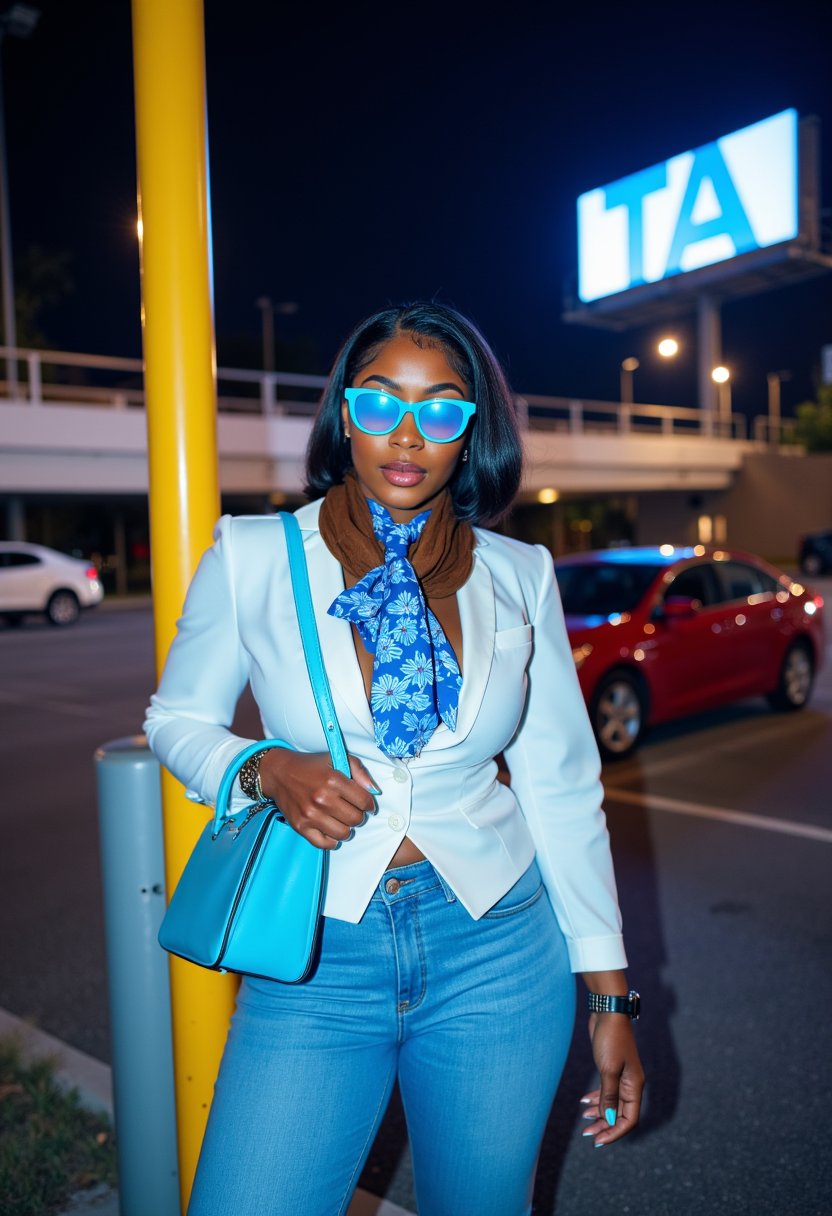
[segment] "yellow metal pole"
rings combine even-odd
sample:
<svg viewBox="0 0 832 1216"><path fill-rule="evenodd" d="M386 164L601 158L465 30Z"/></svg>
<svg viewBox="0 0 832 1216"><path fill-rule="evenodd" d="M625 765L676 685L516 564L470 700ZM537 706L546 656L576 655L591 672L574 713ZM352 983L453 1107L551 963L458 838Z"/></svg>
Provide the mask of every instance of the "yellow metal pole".
<svg viewBox="0 0 832 1216"><path fill-rule="evenodd" d="M132 0L143 333L148 434L150 528L157 669L162 668L190 578L202 551L210 544L212 527L220 512L216 434L216 376L213 327L202 0ZM233 1001L235 982L172 958L171 963L172 1017L182 1210L186 1209ZM205 819L189 809L180 786L167 774L162 778L167 885L173 889Z"/></svg>

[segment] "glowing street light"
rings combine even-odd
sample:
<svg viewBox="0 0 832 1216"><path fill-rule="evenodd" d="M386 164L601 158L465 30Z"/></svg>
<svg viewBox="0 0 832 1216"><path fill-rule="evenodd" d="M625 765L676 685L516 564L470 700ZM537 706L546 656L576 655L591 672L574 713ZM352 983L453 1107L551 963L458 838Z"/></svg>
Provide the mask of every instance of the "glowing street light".
<svg viewBox="0 0 832 1216"><path fill-rule="evenodd" d="M633 373L639 368L640 364L639 360L635 357L626 357L621 363L620 368L620 398L622 404L632 404L634 400L633 391Z"/></svg>
<svg viewBox="0 0 832 1216"><path fill-rule="evenodd" d="M678 341L675 338L667 337L658 342L657 351L660 356L664 358L672 358L678 353L679 349Z"/></svg>
<svg viewBox="0 0 832 1216"><path fill-rule="evenodd" d="M731 430L732 405L731 398L731 372L726 366L716 366L711 373L711 377L718 387L718 394L720 426L726 435L730 436Z"/></svg>

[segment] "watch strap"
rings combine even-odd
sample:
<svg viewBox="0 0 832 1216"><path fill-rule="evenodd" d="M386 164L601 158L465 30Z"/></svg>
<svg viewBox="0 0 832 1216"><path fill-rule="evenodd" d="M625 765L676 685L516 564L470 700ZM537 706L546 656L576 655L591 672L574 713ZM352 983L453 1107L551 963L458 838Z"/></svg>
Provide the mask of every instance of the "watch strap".
<svg viewBox="0 0 832 1216"><path fill-rule="evenodd" d="M610 1012L625 1014L632 1020L638 1020L640 1012L640 997L638 991L630 990L626 996L598 994L587 992L587 1005L589 1012L603 1013Z"/></svg>
<svg viewBox="0 0 832 1216"><path fill-rule="evenodd" d="M239 782L242 792L251 800L260 803L266 801L260 782L259 768L261 760L266 753L267 749L262 749L249 757L241 767L239 773Z"/></svg>

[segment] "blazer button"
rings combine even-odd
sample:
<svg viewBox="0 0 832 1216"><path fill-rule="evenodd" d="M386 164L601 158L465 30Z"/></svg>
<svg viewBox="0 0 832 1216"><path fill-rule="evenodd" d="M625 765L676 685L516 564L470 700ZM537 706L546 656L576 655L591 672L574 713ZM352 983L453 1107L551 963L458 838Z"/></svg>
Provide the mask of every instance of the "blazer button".
<svg viewBox="0 0 832 1216"><path fill-rule="evenodd" d="M404 825L404 821L402 817L398 815L390 815L388 818L388 824L392 831L400 831Z"/></svg>

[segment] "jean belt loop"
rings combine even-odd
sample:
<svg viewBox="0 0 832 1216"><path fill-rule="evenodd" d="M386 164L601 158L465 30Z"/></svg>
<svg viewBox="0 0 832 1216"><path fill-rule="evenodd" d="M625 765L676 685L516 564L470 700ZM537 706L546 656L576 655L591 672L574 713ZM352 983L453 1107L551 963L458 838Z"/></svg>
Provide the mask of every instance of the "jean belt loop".
<svg viewBox="0 0 832 1216"><path fill-rule="evenodd" d="M447 902L451 903L456 902L457 897L455 893L439 872L434 866L436 875L440 883L446 898Z"/></svg>

